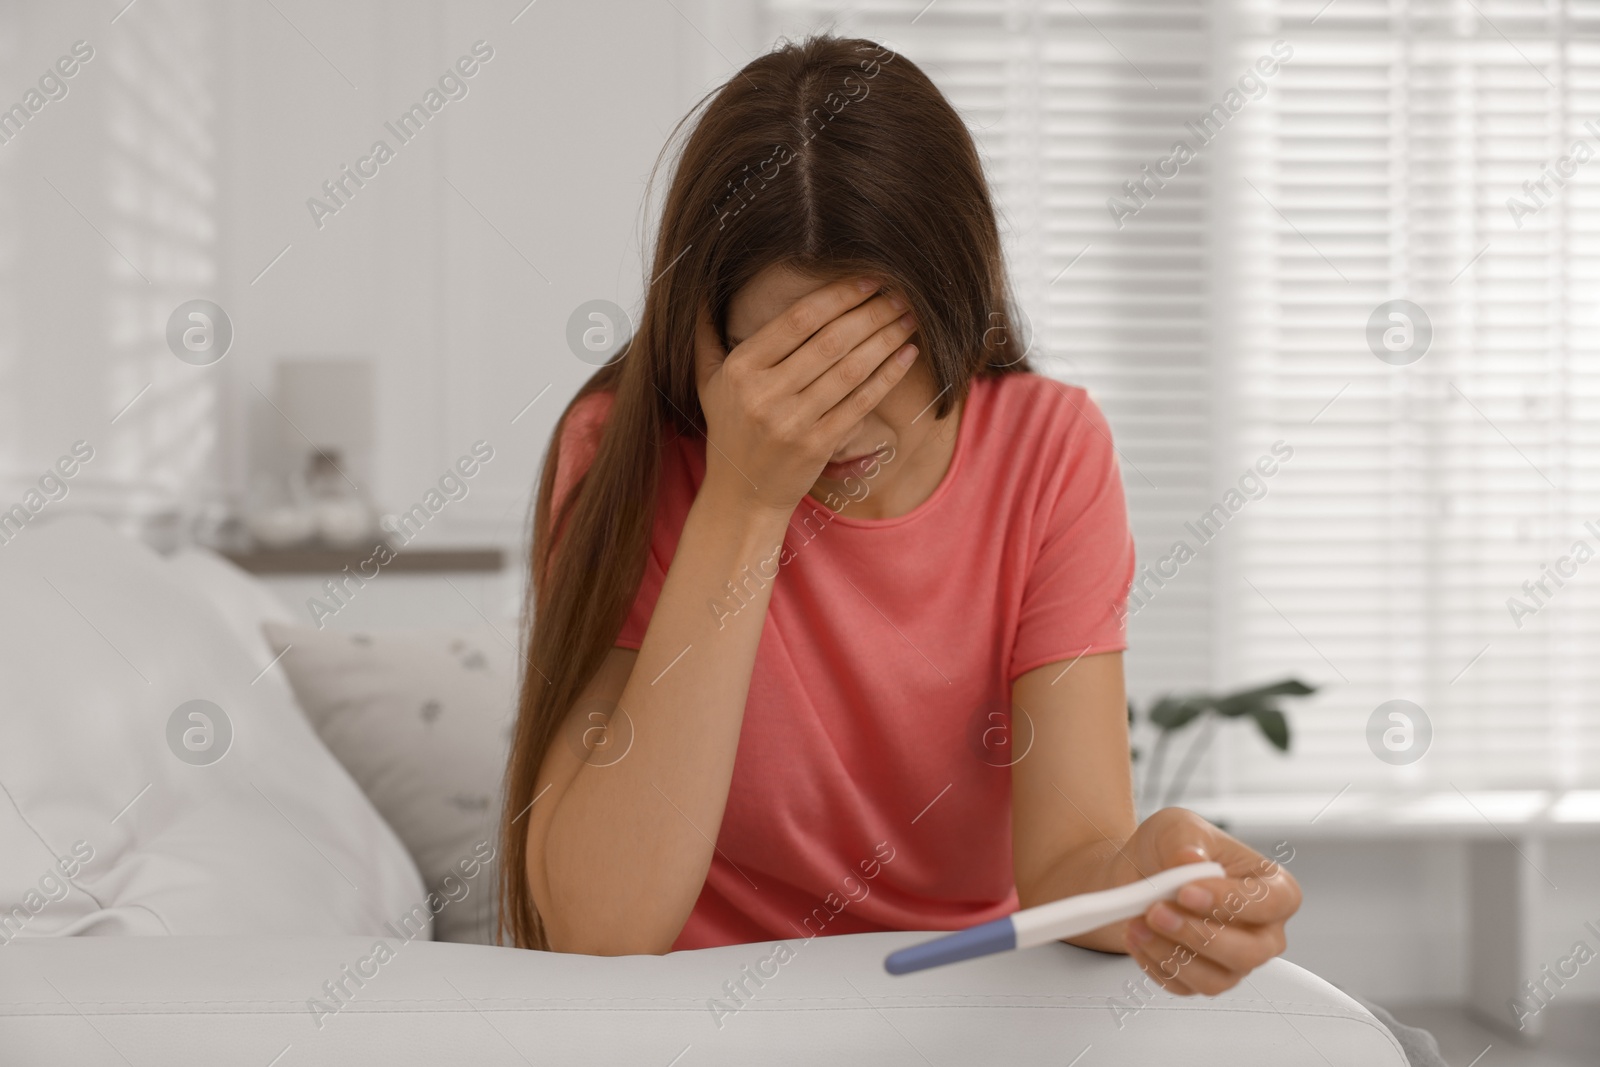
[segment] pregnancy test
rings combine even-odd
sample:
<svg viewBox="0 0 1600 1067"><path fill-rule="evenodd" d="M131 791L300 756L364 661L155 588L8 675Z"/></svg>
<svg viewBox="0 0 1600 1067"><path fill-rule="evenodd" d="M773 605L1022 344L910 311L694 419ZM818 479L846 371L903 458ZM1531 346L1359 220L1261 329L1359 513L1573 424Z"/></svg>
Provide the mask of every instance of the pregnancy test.
<svg viewBox="0 0 1600 1067"><path fill-rule="evenodd" d="M900 975L986 955L1036 946L1084 933L1117 921L1138 916L1156 902L1173 899L1181 887L1196 880L1227 877L1223 866L1214 862L1201 862L1167 869L1133 883L1101 891L1071 896L890 953L884 961L887 972Z"/></svg>

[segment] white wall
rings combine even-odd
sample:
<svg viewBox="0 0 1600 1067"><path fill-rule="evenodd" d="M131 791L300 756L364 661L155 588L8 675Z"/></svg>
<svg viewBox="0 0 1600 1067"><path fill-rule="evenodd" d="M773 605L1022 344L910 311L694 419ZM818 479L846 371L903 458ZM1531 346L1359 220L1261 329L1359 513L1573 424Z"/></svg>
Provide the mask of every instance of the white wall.
<svg viewBox="0 0 1600 1067"><path fill-rule="evenodd" d="M224 401L219 380L177 360L164 347L165 320L179 301L218 288L217 159L222 132L217 111L218 20L208 7L178 8L158 2L113 23L105 4L78 3L7 5L0 9L0 109L15 105L80 40L93 56L65 80L66 96L42 105L0 149L0 445L0 510L9 509L76 440L87 442L95 458L72 477L66 497L47 506L56 511L91 506L124 516L145 514L214 484Z"/></svg>
<svg viewBox="0 0 1600 1067"><path fill-rule="evenodd" d="M478 439L497 450L467 499L447 509L427 537L519 545L528 496L557 413L591 369L566 351L566 317L581 301L604 296L632 310L641 291L639 239L643 183L671 126L703 89L706 45L669 5L637 0L587 5L538 3L518 14L519 4L376 3L369 0L328 9L305 2L279 4L328 58L317 55L269 5L240 6L233 18L227 269L241 341L229 368L229 404L261 424L275 423L254 387L268 388L273 358L286 353L368 353L379 361L377 451L371 491L386 508L408 508ZM380 138L399 144L385 128L480 39L494 49L461 99L452 101L319 231L305 201ZM287 244L289 251L259 281L252 280ZM250 432L234 424L236 442Z"/></svg>
<svg viewBox="0 0 1600 1067"><path fill-rule="evenodd" d="M644 184L668 132L698 97L749 57L714 3L611 0L603 4L472 2L278 0L277 4L142 0L110 22L120 5L74 0L9 6L0 16L1 99L8 105L76 39L89 39L97 55L0 155L0 486L6 508L78 437L91 441L98 453L57 510L88 506L117 515L193 507L201 498L244 491L250 455L285 426L259 392L271 393L275 360L295 354L367 354L377 363L376 456L366 486L384 510L408 508L478 439L494 445L495 460L426 532L433 543L490 541L520 551L526 506L555 417L591 369L566 350L565 320L578 303L601 296L635 311L641 287ZM192 368L167 352L163 330L172 308L193 296L217 300L234 321L234 347L218 365ZM409 145L384 129L480 39L495 54ZM315 226L306 202L382 137L397 154L335 215Z"/></svg>

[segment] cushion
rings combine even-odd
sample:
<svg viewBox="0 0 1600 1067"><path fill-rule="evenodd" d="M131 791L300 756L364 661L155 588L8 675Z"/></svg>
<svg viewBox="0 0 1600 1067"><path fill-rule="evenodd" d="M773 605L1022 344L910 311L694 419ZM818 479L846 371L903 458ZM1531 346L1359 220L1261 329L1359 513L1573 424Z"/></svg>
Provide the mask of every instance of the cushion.
<svg viewBox="0 0 1600 1067"><path fill-rule="evenodd" d="M229 635L247 651L253 662L261 664L261 674L252 684L253 688L270 692L276 701L294 704L293 694L281 665L273 663L278 651L271 647L262 630L265 622L293 623L294 614L264 583L220 555L208 549L190 546L180 549L166 558L166 565L172 576L209 601L226 622Z"/></svg>
<svg viewBox="0 0 1600 1067"><path fill-rule="evenodd" d="M267 623L264 630L287 675L300 705L325 744L339 758L406 845L417 862L435 910L435 939L483 944L494 944L495 888L500 792L516 704L516 655L508 637L489 625L460 631L389 631L365 633Z"/></svg>
<svg viewBox="0 0 1600 1067"><path fill-rule="evenodd" d="M400 921L427 928L423 886L404 847L282 690L265 682L262 652L244 647L214 606L153 552L91 517L70 517L37 525L0 552L0 727L0 939L69 934L378 934Z"/></svg>
<svg viewBox="0 0 1600 1067"><path fill-rule="evenodd" d="M224 618L234 638L265 666L275 655L260 627L269 621L291 625L295 620L294 614L265 584L222 556L208 549L190 546L180 549L167 558L167 567L173 574L211 602ZM283 680L275 670L268 675Z"/></svg>
<svg viewBox="0 0 1600 1067"><path fill-rule="evenodd" d="M264 1064L281 1054L277 1067L360 1064L626 1065L630 1067L835 1067L1066 1067L1256 1067L1406 1067L1398 1042L1369 1012L1327 983L1281 958L1270 961L1233 990L1215 998L1176 998L1139 985L1144 976L1129 959L1057 943L893 978L882 969L885 954L926 937L919 933L873 933L678 952L662 956L595 957L454 944L364 939L84 939L0 948L0 1045L8 1061L98 1067Z"/></svg>

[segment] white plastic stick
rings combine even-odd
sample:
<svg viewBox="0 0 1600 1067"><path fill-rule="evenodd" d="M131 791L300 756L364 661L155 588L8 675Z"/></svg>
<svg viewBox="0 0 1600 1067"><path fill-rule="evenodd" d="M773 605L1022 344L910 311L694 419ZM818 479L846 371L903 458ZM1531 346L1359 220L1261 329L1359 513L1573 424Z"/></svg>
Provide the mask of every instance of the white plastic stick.
<svg viewBox="0 0 1600 1067"><path fill-rule="evenodd" d="M1106 890L1078 895L1016 912L1011 916L1019 948L1032 947L1090 931L1110 923L1140 915L1156 902L1173 898L1183 885L1201 879L1226 877L1226 871L1216 862L1202 862L1163 870L1136 882Z"/></svg>

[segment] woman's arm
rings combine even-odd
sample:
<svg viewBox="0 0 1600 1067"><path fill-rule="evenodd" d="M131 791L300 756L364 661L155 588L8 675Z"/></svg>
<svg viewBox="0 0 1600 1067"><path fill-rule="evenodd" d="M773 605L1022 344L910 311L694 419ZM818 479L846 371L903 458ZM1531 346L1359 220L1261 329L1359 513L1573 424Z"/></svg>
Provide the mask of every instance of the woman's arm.
<svg viewBox="0 0 1600 1067"><path fill-rule="evenodd" d="M1032 745L1012 769L1014 867L1020 907L1030 907L1066 896L1127 884L1141 877L1122 848L1136 830L1128 741L1121 653L1107 653L1041 667L1019 677L1013 685L1013 729L1016 733L1025 714L1034 731ZM1121 923L1070 939L1072 943L1104 951L1125 952Z"/></svg>
<svg viewBox="0 0 1600 1067"><path fill-rule="evenodd" d="M589 686L542 765L535 791L549 790L530 810L528 878L552 948L594 955L667 952L691 913L710 867L728 793L750 680L773 583L749 579L765 561L775 562L790 516L846 433L903 377L909 366L902 344L911 331L902 303L871 295L878 285L847 281L824 286L793 305L724 357L708 317L702 314L698 347L699 387L708 427L707 475L691 508L636 658L616 649ZM594 698L616 701L611 729L633 734L625 756L609 764L583 758L585 717ZM736 614L709 606L725 600L729 581L739 587L744 605Z"/></svg>
<svg viewBox="0 0 1600 1067"><path fill-rule="evenodd" d="M1155 980L1174 993L1217 994L1284 949L1284 924L1300 905L1300 888L1288 872L1183 808L1164 808L1137 825L1133 800L1121 653L1107 653L1044 666L1020 676L1013 685L1014 720L1026 713L1036 733L1029 751L1013 768L1013 852L1020 906L1030 907L1070 895L1126 884L1159 870L1208 858L1222 864L1230 877L1193 883L1180 892L1179 904L1156 904L1140 918L1116 923L1067 940L1100 951L1129 952Z"/></svg>
<svg viewBox="0 0 1600 1067"><path fill-rule="evenodd" d="M530 810L529 877L553 949L600 955L667 951L688 916L704 882L726 801L750 678L772 587L755 588L741 611L718 621L707 607L715 592L782 543L787 517L745 509L703 492L691 508L639 652L614 648L546 756L537 787L550 793ZM627 753L615 762L581 760L583 733L594 725L587 712L612 702L627 714L613 713L608 729Z"/></svg>

